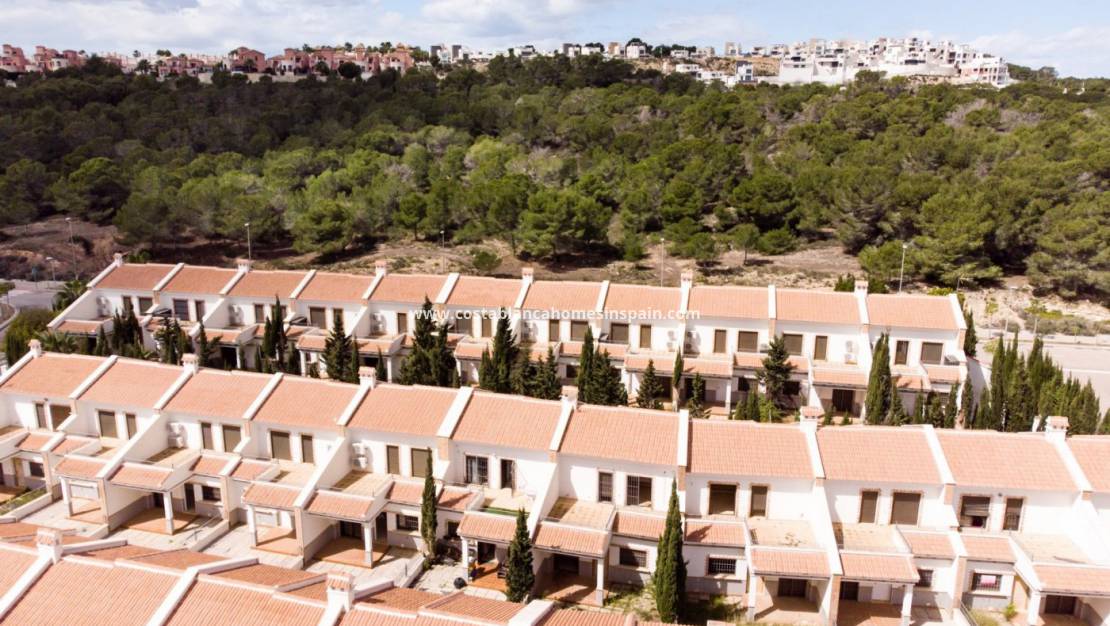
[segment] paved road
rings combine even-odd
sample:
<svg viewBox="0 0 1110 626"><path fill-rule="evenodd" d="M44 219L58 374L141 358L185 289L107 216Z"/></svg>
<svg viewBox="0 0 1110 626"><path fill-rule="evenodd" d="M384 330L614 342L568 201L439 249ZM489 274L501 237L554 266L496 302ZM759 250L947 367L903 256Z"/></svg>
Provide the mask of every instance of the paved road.
<svg viewBox="0 0 1110 626"><path fill-rule="evenodd" d="M38 282L15 280L15 288L2 299L17 309L43 308L47 310L51 308L54 295L58 288L57 284L48 281ZM0 330L0 346L6 334L7 325L5 323Z"/></svg>
<svg viewBox="0 0 1110 626"><path fill-rule="evenodd" d="M1106 336L1097 337L1063 338L1058 340L1046 339L1045 346L1046 353L1069 374L1083 382L1090 381L1100 399L1101 410L1106 411L1110 406L1110 342ZM990 360L989 353L984 350L984 345L989 342L985 341L979 343L979 353L984 359L985 364L989 366ZM1023 336L1019 341L1019 347L1025 353L1031 346L1031 341Z"/></svg>

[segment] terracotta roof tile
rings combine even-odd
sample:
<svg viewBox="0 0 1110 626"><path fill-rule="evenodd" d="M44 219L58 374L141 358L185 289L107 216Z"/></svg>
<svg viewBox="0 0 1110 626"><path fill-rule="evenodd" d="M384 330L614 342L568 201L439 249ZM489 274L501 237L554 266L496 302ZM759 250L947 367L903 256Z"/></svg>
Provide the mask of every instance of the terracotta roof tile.
<svg viewBox="0 0 1110 626"><path fill-rule="evenodd" d="M832 324L857 325L861 322L858 302L854 294L841 292L828 292L809 290L785 289L776 289L776 318L781 321L818 322Z"/></svg>
<svg viewBox="0 0 1110 626"><path fill-rule="evenodd" d="M896 388L903 390L925 391L929 389L928 382L924 376L908 374L896 374L894 380Z"/></svg>
<svg viewBox="0 0 1110 626"><path fill-rule="evenodd" d="M941 484L940 472L932 453L924 430L917 428L902 428L854 426L845 428L821 428L817 434L818 445L826 478L833 480L844 480L928 484ZM860 454L860 450L866 450L868 454Z"/></svg>
<svg viewBox="0 0 1110 626"><path fill-rule="evenodd" d="M542 620L538 622L537 626L624 626L629 623L627 615L619 613L566 609L555 609L546 615ZM641 625L645 622L635 622Z"/></svg>
<svg viewBox="0 0 1110 626"><path fill-rule="evenodd" d="M1110 568L1104 567L1034 564L1033 568L1041 584L1043 592L1079 596L1105 596L1110 595Z"/></svg>
<svg viewBox="0 0 1110 626"><path fill-rule="evenodd" d="M869 294L866 299L869 322L872 327L885 327L949 330L954 331L958 329L950 300L943 296L910 295L902 294Z"/></svg>
<svg viewBox="0 0 1110 626"><path fill-rule="evenodd" d="M172 468L160 466L149 465L123 464L109 480L114 484L152 490L161 490L166 487L169 480L173 475Z"/></svg>
<svg viewBox="0 0 1110 626"><path fill-rule="evenodd" d="M387 496L388 500L401 504L418 505L422 503L423 489L423 483L411 481L403 481L399 480L392 483Z"/></svg>
<svg viewBox="0 0 1110 626"><path fill-rule="evenodd" d="M238 626L313 626L319 622L325 610L325 604L292 601L264 590L221 583L210 580L199 580L186 594L168 621L168 626L211 626L215 624L234 624Z"/></svg>
<svg viewBox="0 0 1110 626"><path fill-rule="evenodd" d="M228 295L238 297L255 298L272 300L276 297L284 301L290 298L295 290L307 274L307 271L276 271L252 270L243 275L230 290Z"/></svg>
<svg viewBox="0 0 1110 626"><path fill-rule="evenodd" d="M293 376L286 376L281 380L256 414L253 420L273 424L335 430L339 429L337 422L359 388L354 385Z"/></svg>
<svg viewBox="0 0 1110 626"><path fill-rule="evenodd" d="M157 551L144 555L126 557L130 560L149 565L182 571L190 567L205 565L216 562L226 560L227 557L218 556L199 552L187 549L179 549L166 551Z"/></svg>
<svg viewBox="0 0 1110 626"><path fill-rule="evenodd" d="M57 474L69 477L89 479L95 478L97 473L105 466L106 462L98 460L68 457L61 460L55 469Z"/></svg>
<svg viewBox="0 0 1110 626"><path fill-rule="evenodd" d="M709 520L702 520L688 519L686 523L685 536L685 541L689 543L733 547L744 547L746 543L743 524Z"/></svg>
<svg viewBox="0 0 1110 626"><path fill-rule="evenodd" d="M929 365L923 365L927 375L931 382L938 383L954 384L959 381L959 368L951 366Z"/></svg>
<svg viewBox="0 0 1110 626"><path fill-rule="evenodd" d="M1038 490L1079 491L1053 444L1039 434L992 433L983 431L953 431L938 429L937 435L956 483L965 486Z"/></svg>
<svg viewBox="0 0 1110 626"><path fill-rule="evenodd" d="M607 551L609 543L609 536L607 532L598 530L575 527L567 525L541 521L538 526L533 543L535 547L547 550L599 558L603 557Z"/></svg>
<svg viewBox="0 0 1110 626"><path fill-rule="evenodd" d="M933 558L952 559L956 557L955 549L947 533L925 532L917 532L901 530L902 535L914 556L921 558Z"/></svg>
<svg viewBox="0 0 1110 626"><path fill-rule="evenodd" d="M118 559L134 559L137 557L160 553L161 551L156 549L130 544L124 544L118 546L85 551L79 552L81 556L101 559L111 561Z"/></svg>
<svg viewBox="0 0 1110 626"><path fill-rule="evenodd" d="M548 450L562 410L562 402L538 400L485 392L475 391L462 414L453 436L456 441L535 450Z"/></svg>
<svg viewBox="0 0 1110 626"><path fill-rule="evenodd" d="M446 276L424 275L387 274L380 281L370 297L371 302L392 302L421 305L426 299L431 302L435 301L446 280Z"/></svg>
<svg viewBox="0 0 1110 626"><path fill-rule="evenodd" d="M521 309L566 312L580 312L595 311L602 283L592 282L568 281L534 281L529 287Z"/></svg>
<svg viewBox="0 0 1110 626"><path fill-rule="evenodd" d="M236 270L224 268L185 265L162 289L162 292L217 295L227 285L236 274Z"/></svg>
<svg viewBox="0 0 1110 626"><path fill-rule="evenodd" d="M619 535L654 540L658 540L662 535L665 529L665 518L661 516L636 514L623 511L617 511L613 527L613 533Z"/></svg>
<svg viewBox="0 0 1110 626"><path fill-rule="evenodd" d="M75 391L103 362L105 358L77 355L66 355L44 352L42 356L29 361L6 381L0 389L7 392L57 398L65 398Z"/></svg>
<svg viewBox="0 0 1110 626"><path fill-rule="evenodd" d="M758 575L776 575L796 577L825 578L829 577L829 568L828 559L824 551L778 549L754 547L749 552L753 568Z"/></svg>
<svg viewBox="0 0 1110 626"><path fill-rule="evenodd" d="M12 522L0 523L0 539L7 540L17 538L34 537L40 526L23 522Z"/></svg>
<svg viewBox="0 0 1110 626"><path fill-rule="evenodd" d="M243 493L242 500L245 504L273 508L292 509L300 490L297 488L273 484L256 482L251 484Z"/></svg>
<svg viewBox="0 0 1110 626"><path fill-rule="evenodd" d="M434 593L416 589L400 587L393 587L360 599L358 603L372 607L379 607L403 611L414 611L443 597L441 594Z"/></svg>
<svg viewBox="0 0 1110 626"><path fill-rule="evenodd" d="M348 428L362 428L370 430L430 437L435 436L457 394L457 390L422 386L406 386L381 383L369 392L357 408L348 424Z"/></svg>
<svg viewBox="0 0 1110 626"><path fill-rule="evenodd" d="M729 421L691 420L689 466L689 472L703 474L721 474L811 479L814 475L805 436L800 429L792 426Z"/></svg>
<svg viewBox="0 0 1110 626"><path fill-rule="evenodd" d="M351 520L368 520L374 504L373 499L362 496L346 495L329 491L318 491L309 503L306 509L308 513Z"/></svg>
<svg viewBox="0 0 1110 626"><path fill-rule="evenodd" d="M470 489L446 486L439 493L437 501L437 507L458 511L463 511L467 510L470 503L479 496L478 492L472 491Z"/></svg>
<svg viewBox="0 0 1110 626"><path fill-rule="evenodd" d="M445 303L450 306L479 308L493 310L500 308L509 308L514 305L522 286L521 279L503 279L473 276L460 276L457 280Z"/></svg>
<svg viewBox="0 0 1110 626"><path fill-rule="evenodd" d="M510 543L516 528L516 519L512 516L487 513L465 512L458 530L459 535L469 538L484 540L499 543Z"/></svg>
<svg viewBox="0 0 1110 626"><path fill-rule="evenodd" d="M152 291L157 284L173 269L174 265L164 264L132 264L126 263L113 269L94 286L97 288L142 291Z"/></svg>
<svg viewBox="0 0 1110 626"><path fill-rule="evenodd" d="M415 615L403 617L394 612L383 612L360 606L356 604L351 611L345 612L339 626L394 626L398 624L409 624L416 626L417 619Z"/></svg>
<svg viewBox="0 0 1110 626"><path fill-rule="evenodd" d="M1016 561L1009 539L1005 537L967 533L963 533L960 537L966 550L968 559L972 560L1007 563L1012 563Z"/></svg>
<svg viewBox="0 0 1110 626"><path fill-rule="evenodd" d="M298 296L298 300L330 301L341 302L362 302L362 296L373 282L375 276L322 272L317 272Z"/></svg>
<svg viewBox="0 0 1110 626"><path fill-rule="evenodd" d="M31 432L19 442L18 449L24 451L38 452L56 435L53 433Z"/></svg>
<svg viewBox="0 0 1110 626"><path fill-rule="evenodd" d="M192 473L210 476L217 476L230 462L232 457L228 457L212 454L202 454L196 461L191 469Z"/></svg>
<svg viewBox="0 0 1110 626"><path fill-rule="evenodd" d="M678 413L631 408L579 405L573 411L560 447L560 453L595 458L616 459L649 464L673 466L678 462L677 453L679 418Z"/></svg>
<svg viewBox="0 0 1110 626"><path fill-rule="evenodd" d="M689 296L688 311L697 313L702 317L740 319L768 320L769 291L765 288L730 286L711 286L697 285L692 288Z"/></svg>
<svg viewBox="0 0 1110 626"><path fill-rule="evenodd" d="M18 581L29 567L37 560L38 556L34 551L24 551L3 546L0 550L0 562L4 563L0 570L0 596L7 593Z"/></svg>
<svg viewBox="0 0 1110 626"><path fill-rule="evenodd" d="M619 312L632 319L642 316L648 316L660 314L667 315L673 315L677 312L681 303L681 290L677 288L624 284L610 284L607 292L603 310L609 312Z"/></svg>
<svg viewBox="0 0 1110 626"><path fill-rule="evenodd" d="M183 371L180 367L130 359L119 359L94 383L80 396L80 401L94 403L119 404L152 408L180 376Z"/></svg>
<svg viewBox="0 0 1110 626"><path fill-rule="evenodd" d="M93 439L76 436L68 436L50 451L56 455L63 456L77 449L90 443Z"/></svg>
<svg viewBox="0 0 1110 626"><path fill-rule="evenodd" d="M320 577L321 574L257 563L252 565L226 570L213 574L213 577L243 582L262 586L275 587L280 587Z"/></svg>
<svg viewBox="0 0 1110 626"><path fill-rule="evenodd" d="M96 335L100 329L106 322L106 320L81 320L67 319L57 326L56 330L62 333L74 335Z"/></svg>
<svg viewBox="0 0 1110 626"><path fill-rule="evenodd" d="M870 581L904 583L915 583L920 579L917 570L910 555L897 554L878 554L842 551L840 555L844 578L857 581Z"/></svg>
<svg viewBox="0 0 1110 626"><path fill-rule="evenodd" d="M251 459L243 459L235 468L231 474L232 477L239 480L248 481L255 480L267 470L273 466L273 462Z"/></svg>
<svg viewBox="0 0 1110 626"><path fill-rule="evenodd" d="M1068 438L1067 442L1070 449L1088 481L1095 492L1110 493L1110 437L1100 436L1082 436Z"/></svg>
<svg viewBox="0 0 1110 626"><path fill-rule="evenodd" d="M424 611L449 617L453 616L493 622L506 622L523 609L525 605L499 600L488 599L459 592L444 597L423 608Z"/></svg>
<svg viewBox="0 0 1110 626"><path fill-rule="evenodd" d="M270 375L237 371L227 372L210 369L201 369L188 380L174 395L165 408L166 411L185 413L195 415L238 419L243 417L247 410L260 394L271 379Z"/></svg>
<svg viewBox="0 0 1110 626"><path fill-rule="evenodd" d="M859 368L827 367L815 366L813 370L813 384L842 387L851 387L866 388L868 384L868 374Z"/></svg>

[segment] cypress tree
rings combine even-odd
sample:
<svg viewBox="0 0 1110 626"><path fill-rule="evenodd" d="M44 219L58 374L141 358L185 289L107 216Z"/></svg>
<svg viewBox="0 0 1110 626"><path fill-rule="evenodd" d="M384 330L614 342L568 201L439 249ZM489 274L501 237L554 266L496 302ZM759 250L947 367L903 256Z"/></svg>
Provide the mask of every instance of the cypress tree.
<svg viewBox="0 0 1110 626"><path fill-rule="evenodd" d="M709 417L709 413L704 403L705 386L705 382L700 373L695 373L692 383L691 394L686 406L689 413L689 417L693 419L704 419Z"/></svg>
<svg viewBox="0 0 1110 626"><path fill-rule="evenodd" d="M489 361L486 373L480 372L479 381L482 388L500 393L512 393L512 385L511 380L513 367L517 362L519 350L513 333L509 324L509 317L503 309L498 314L496 331L491 346ZM487 383L486 378L492 378Z"/></svg>
<svg viewBox="0 0 1110 626"><path fill-rule="evenodd" d="M290 346L284 366L283 371L289 374L301 376L300 355L299 350L294 346Z"/></svg>
<svg viewBox="0 0 1110 626"><path fill-rule="evenodd" d="M431 358L433 366L433 376L434 384L441 387L459 387L459 378L456 359L448 345L448 328L445 324L440 326L434 346L434 351Z"/></svg>
<svg viewBox="0 0 1110 626"><path fill-rule="evenodd" d="M771 340L767 354L762 360L762 368L758 373L759 380L764 386L767 398L778 406L783 400L783 393L794 367L789 361L789 354L782 336L776 336Z"/></svg>
<svg viewBox="0 0 1110 626"><path fill-rule="evenodd" d="M762 421L762 415L761 408L762 404L759 391L753 388L749 391L746 403L746 419L753 421Z"/></svg>
<svg viewBox="0 0 1110 626"><path fill-rule="evenodd" d="M676 486L672 482L672 492L669 502L664 531L658 542L656 569L653 578L654 594L657 611L662 622L673 623L682 618L685 611L685 595L686 567L682 551L684 541L681 514L678 508Z"/></svg>
<svg viewBox="0 0 1110 626"><path fill-rule="evenodd" d="M264 324L264 331L261 346L261 350L263 357L272 358L275 352L275 337L273 320L269 317L266 317Z"/></svg>
<svg viewBox="0 0 1110 626"><path fill-rule="evenodd" d="M657 377L653 360L649 359L648 364L643 373L637 393L637 407L649 409L662 409L662 404L660 398L663 393L663 389Z"/></svg>
<svg viewBox="0 0 1110 626"><path fill-rule="evenodd" d="M263 353L262 347L256 348L255 367L256 372L267 372L266 361Z"/></svg>
<svg viewBox="0 0 1110 626"><path fill-rule="evenodd" d="M1098 434L1105 435L1110 434L1110 409L1109 407L1103 416L1098 428Z"/></svg>
<svg viewBox="0 0 1110 626"><path fill-rule="evenodd" d="M421 310L416 316L413 332L413 345L410 353L401 366L397 382L408 385L418 384L435 385L432 358L437 340L434 334L436 329L430 301L426 298Z"/></svg>
<svg viewBox="0 0 1110 626"><path fill-rule="evenodd" d="M1005 415L1006 383L1009 366L1006 346L1002 337L998 337L992 359L992 366L990 380L990 393L992 401L989 407L989 420L983 424L983 428L1002 430Z"/></svg>
<svg viewBox="0 0 1110 626"><path fill-rule="evenodd" d="M890 368L889 337L884 332L877 340L874 348L865 402L865 418L868 423L875 424L884 423L889 412L892 385Z"/></svg>
<svg viewBox="0 0 1110 626"><path fill-rule="evenodd" d="M108 339L104 330L104 326L100 326L98 330L93 354L97 356L108 356L112 354L112 349Z"/></svg>
<svg viewBox="0 0 1110 626"><path fill-rule="evenodd" d="M436 485L433 475L433 465L430 453L427 458L425 471L426 471L421 501L421 519L420 526L421 536L424 542L425 554L428 558L434 558L437 553L437 542L436 537L438 525L437 516L437 502Z"/></svg>
<svg viewBox="0 0 1110 626"><path fill-rule="evenodd" d="M940 426L944 428L954 428L956 423L959 407L957 400L957 390L954 385L948 394L944 403L943 414L943 420Z"/></svg>
<svg viewBox="0 0 1110 626"><path fill-rule="evenodd" d="M925 405L921 391L919 390L915 395L913 410L913 413L911 417L911 423L918 424L923 423L925 419Z"/></svg>
<svg viewBox="0 0 1110 626"><path fill-rule="evenodd" d="M215 347L209 342L203 322L200 321L196 340L198 365L202 367L208 366L213 358Z"/></svg>
<svg viewBox="0 0 1110 626"><path fill-rule="evenodd" d="M353 341L349 343L349 350L347 356L348 361L345 373L345 382L355 383L359 382L359 370L361 366L361 360L357 342Z"/></svg>
<svg viewBox="0 0 1110 626"><path fill-rule="evenodd" d="M535 397L552 400L559 399L562 394L562 387L558 377L557 364L552 348L549 347L545 358L536 369L536 382L534 387Z"/></svg>
<svg viewBox="0 0 1110 626"><path fill-rule="evenodd" d="M586 332L583 341L580 357L579 366L576 378L576 385L578 389L578 397L581 402L588 403L593 403L592 397L594 392L592 386L595 380L595 375L593 371L593 367L595 362L594 355L594 341L591 327L587 326Z"/></svg>
<svg viewBox="0 0 1110 626"><path fill-rule="evenodd" d="M595 404L610 405L628 405L627 390L621 380L620 373L616 368L612 367L609 354L607 350L594 353L594 362L591 368L593 381L590 385L592 396L588 401Z"/></svg>
<svg viewBox="0 0 1110 626"><path fill-rule="evenodd" d="M387 380L387 365L384 359L380 347L378 347L377 352L375 370L375 380L380 382Z"/></svg>
<svg viewBox="0 0 1110 626"><path fill-rule="evenodd" d="M974 428L975 414L974 388L969 374L965 379L960 395L960 417L964 428Z"/></svg>
<svg viewBox="0 0 1110 626"><path fill-rule="evenodd" d="M492 391L494 390L495 381L493 360L488 347L482 351L478 369L479 385L480 389Z"/></svg>
<svg viewBox="0 0 1110 626"><path fill-rule="evenodd" d="M508 556L506 566L506 595L508 600L512 602L523 602L531 592L535 582L533 567L532 545L527 527L526 516L523 509L517 511L515 532L508 548Z"/></svg>
<svg viewBox="0 0 1110 626"><path fill-rule="evenodd" d="M677 352L675 358L672 373L672 401L677 409L678 403L681 399L682 393L681 386L684 370L684 361L681 352Z"/></svg>
<svg viewBox="0 0 1110 626"><path fill-rule="evenodd" d="M324 351L321 356L324 364L324 368L329 377L336 380L347 380L347 372L349 360L350 345L352 341L345 331L343 315L339 314L334 316L332 327L325 341Z"/></svg>
<svg viewBox="0 0 1110 626"><path fill-rule="evenodd" d="M981 391L976 413L976 417L974 423L974 428L979 429L990 429L992 417L991 396L991 392L989 387L984 387Z"/></svg>
<svg viewBox="0 0 1110 626"><path fill-rule="evenodd" d="M273 336L273 352L271 355L277 364L284 364L286 359L286 353L288 346L287 336L284 324L284 315L282 315L282 306L280 300L275 294Z"/></svg>
<svg viewBox="0 0 1110 626"><path fill-rule="evenodd" d="M966 328L963 349L966 355L970 357L976 356L977 350L977 339L973 314L970 309L965 309L964 316Z"/></svg>

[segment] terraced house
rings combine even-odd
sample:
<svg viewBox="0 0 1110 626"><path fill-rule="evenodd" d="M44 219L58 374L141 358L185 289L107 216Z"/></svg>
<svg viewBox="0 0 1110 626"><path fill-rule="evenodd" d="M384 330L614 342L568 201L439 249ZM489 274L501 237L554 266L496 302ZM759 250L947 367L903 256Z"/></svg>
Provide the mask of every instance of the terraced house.
<svg viewBox="0 0 1110 626"><path fill-rule="evenodd" d="M600 605L616 585L642 585L654 571L669 496L674 488L682 514L689 592L730 595L754 621L857 624L869 619L959 621L963 610L1014 608L1028 625L1072 623L1105 624L1110 612L1110 546L1107 537L1110 444L1097 437L1066 437L1067 419L1050 417L1040 432L1012 433L935 429L930 426L823 426L805 410L786 424L689 418L688 412L584 405L567 398L551 401L479 391L395 385L364 367L359 383L200 368L189 354L181 367L127 359L50 354L36 344L0 378L0 458L5 482L46 486L65 507L65 516L91 525L107 541L145 528L172 538L200 518L213 535L245 535L251 549L281 556L294 569L333 556L355 571L375 571L389 550L422 549L422 490L429 468L434 482L438 542L474 571L471 586L496 590L518 511L523 509L533 545L537 597L589 605ZM325 623L323 614L357 623L384 623L362 614L358 598L372 593L320 574L240 570L251 565L202 548L167 561L188 560L186 567L151 563L117 544L110 562L93 563L78 538L44 538L35 546L3 548L21 573L0 607L17 624L54 609L35 599L39 584L103 575L120 597L151 593L159 599L127 604L137 623L207 615L223 602L245 602L267 615L304 610L299 623ZM549 604L494 605L460 594L409 607L406 620L454 607L492 623L579 623L553 613ZM1 534L27 544L35 538L16 525L0 524ZM814 338L803 332L803 356L812 357ZM145 580L134 590L131 571Z"/></svg>

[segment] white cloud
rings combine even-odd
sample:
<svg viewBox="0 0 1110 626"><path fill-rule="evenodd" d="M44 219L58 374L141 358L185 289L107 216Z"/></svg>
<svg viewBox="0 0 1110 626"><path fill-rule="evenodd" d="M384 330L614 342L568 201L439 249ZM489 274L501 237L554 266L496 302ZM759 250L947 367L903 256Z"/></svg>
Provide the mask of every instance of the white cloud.
<svg viewBox="0 0 1110 626"><path fill-rule="evenodd" d="M742 18L733 13L682 13L663 19L642 36L652 45L676 43L691 45L708 43L720 47L726 41L738 42L746 48L756 45L768 43L766 34L752 22Z"/></svg>
<svg viewBox="0 0 1110 626"><path fill-rule="evenodd" d="M1110 26L1076 27L1061 33L1039 36L1030 35L1020 31L978 37L970 42L973 47L1001 56L1010 62L1034 67L1053 66L1063 75L1072 75L1081 77L1110 76Z"/></svg>

